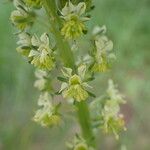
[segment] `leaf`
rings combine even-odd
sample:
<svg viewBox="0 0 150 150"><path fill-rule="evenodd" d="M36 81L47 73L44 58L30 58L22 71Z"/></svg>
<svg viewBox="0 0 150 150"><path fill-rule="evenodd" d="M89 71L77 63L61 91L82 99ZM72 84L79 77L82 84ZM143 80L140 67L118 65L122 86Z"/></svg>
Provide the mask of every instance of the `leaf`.
<svg viewBox="0 0 150 150"><path fill-rule="evenodd" d="M96 98L96 95L88 91L87 91L89 95L90 96Z"/></svg>
<svg viewBox="0 0 150 150"><path fill-rule="evenodd" d="M53 94L57 95L61 95L62 92L58 91Z"/></svg>
<svg viewBox="0 0 150 150"><path fill-rule="evenodd" d="M95 77L92 77L88 78L84 81L87 81L85 82L92 81L96 78Z"/></svg>
<svg viewBox="0 0 150 150"><path fill-rule="evenodd" d="M63 82L67 82L68 80L65 78L61 77L57 77L58 80Z"/></svg>
<svg viewBox="0 0 150 150"><path fill-rule="evenodd" d="M62 70L63 75L66 77L70 77L72 74L72 69L70 68L63 67L65 68Z"/></svg>

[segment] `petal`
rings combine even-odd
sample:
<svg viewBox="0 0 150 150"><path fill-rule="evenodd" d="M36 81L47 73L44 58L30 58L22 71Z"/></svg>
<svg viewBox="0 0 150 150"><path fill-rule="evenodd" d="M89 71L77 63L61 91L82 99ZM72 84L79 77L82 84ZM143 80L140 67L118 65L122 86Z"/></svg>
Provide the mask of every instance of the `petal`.
<svg viewBox="0 0 150 150"><path fill-rule="evenodd" d="M42 79L48 75L46 71L41 70L37 69L35 72L35 76L40 79Z"/></svg>
<svg viewBox="0 0 150 150"><path fill-rule="evenodd" d="M69 3L66 3L65 7L62 9L61 14L64 16L66 16L72 12L74 12L75 8L75 7L69 0Z"/></svg>
<svg viewBox="0 0 150 150"><path fill-rule="evenodd" d="M106 48L105 46L106 51L111 51L113 48L113 42L112 41L108 41L106 44Z"/></svg>
<svg viewBox="0 0 150 150"><path fill-rule="evenodd" d="M28 57L31 57L39 55L39 52L35 50L31 50Z"/></svg>
<svg viewBox="0 0 150 150"><path fill-rule="evenodd" d="M65 68L62 70L63 75L66 77L70 77L72 74L72 69L70 68L63 67Z"/></svg>
<svg viewBox="0 0 150 150"><path fill-rule="evenodd" d="M41 42L45 44L45 45L49 45L49 37L47 33L43 33L45 34L42 34L40 38Z"/></svg>
<svg viewBox="0 0 150 150"><path fill-rule="evenodd" d="M103 27L97 26L95 26L92 32L93 35L102 34L100 33L105 34L107 30L107 29L105 25L101 26Z"/></svg>
<svg viewBox="0 0 150 150"><path fill-rule="evenodd" d="M59 92L60 93L68 87L68 84L64 82L63 82L61 86L61 88Z"/></svg>
<svg viewBox="0 0 150 150"><path fill-rule="evenodd" d="M33 37L32 35L31 42L33 46L35 46L39 47L40 43L40 42L37 36L35 34Z"/></svg>
<svg viewBox="0 0 150 150"><path fill-rule="evenodd" d="M24 32L20 34L19 35L19 41L17 43L18 45L29 46L31 45L31 41L30 34L29 34L25 32Z"/></svg>
<svg viewBox="0 0 150 150"><path fill-rule="evenodd" d="M110 53L108 56L109 59L111 59L115 60L116 59L116 55L114 53Z"/></svg>
<svg viewBox="0 0 150 150"><path fill-rule="evenodd" d="M68 14L68 3L66 3L65 7L62 9L61 13L64 17L65 16Z"/></svg>
<svg viewBox="0 0 150 150"><path fill-rule="evenodd" d="M78 68L78 74L83 80L85 75L86 69L86 65L80 65Z"/></svg>
<svg viewBox="0 0 150 150"><path fill-rule="evenodd" d="M86 8L86 4L83 2L81 2L77 5L76 10L76 11L79 16L85 13Z"/></svg>
<svg viewBox="0 0 150 150"><path fill-rule="evenodd" d="M81 84L83 85L83 86L87 88L94 88L85 82Z"/></svg>

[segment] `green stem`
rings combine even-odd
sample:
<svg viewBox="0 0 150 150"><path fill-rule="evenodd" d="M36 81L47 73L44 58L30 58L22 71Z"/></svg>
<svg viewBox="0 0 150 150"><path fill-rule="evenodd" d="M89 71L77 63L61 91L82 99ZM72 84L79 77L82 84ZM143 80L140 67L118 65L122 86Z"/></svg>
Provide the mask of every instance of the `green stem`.
<svg viewBox="0 0 150 150"><path fill-rule="evenodd" d="M57 11L56 6L54 0L44 0L44 6L47 13L49 15L51 27L52 27L55 38L57 42L57 44L59 51L61 57L65 65L66 66L72 68L74 71L75 65L74 56L67 41L66 42L62 36L61 37L60 31L61 21L58 15L57 16ZM95 147L95 143L93 140L93 134L91 126L91 122L88 105L87 105L86 101L81 101L83 102L79 102L75 105L77 106L77 111L78 117L82 132L83 136L90 146L91 146Z"/></svg>
<svg viewBox="0 0 150 150"><path fill-rule="evenodd" d="M56 6L54 0L44 0L45 4L44 2L45 9L47 13L48 14L50 19L49 19L51 26L52 29L56 40L58 49L59 49L60 57L61 57L63 61L65 66L67 67L74 68L72 69L76 68L74 66L74 59L71 49L70 51L70 47L67 41L64 40L61 34L59 29L60 29L61 22L58 15L57 16Z"/></svg>
<svg viewBox="0 0 150 150"><path fill-rule="evenodd" d="M77 111L80 125L81 125L82 132L83 136L86 140L89 145L93 147L95 147L95 141L92 130L91 125L91 120L88 106L86 102L87 101L81 101L83 102L78 102L76 105L78 110Z"/></svg>

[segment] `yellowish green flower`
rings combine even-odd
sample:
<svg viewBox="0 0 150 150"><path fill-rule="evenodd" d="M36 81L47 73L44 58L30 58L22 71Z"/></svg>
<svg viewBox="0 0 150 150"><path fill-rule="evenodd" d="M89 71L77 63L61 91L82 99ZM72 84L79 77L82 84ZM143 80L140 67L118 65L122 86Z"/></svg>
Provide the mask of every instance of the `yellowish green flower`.
<svg viewBox="0 0 150 150"><path fill-rule="evenodd" d="M85 139L78 135L76 135L73 140L72 142L68 143L67 144L68 149L71 150L95 150L93 148L86 143Z"/></svg>
<svg viewBox="0 0 150 150"><path fill-rule="evenodd" d="M78 74L72 74L72 69L68 68L64 68L63 72L62 70L64 77L65 75L66 81L67 82L63 82L61 88L60 92L62 92L64 98L72 98L77 101L79 102L87 99L89 95L86 89L87 87L91 87L85 82L84 81L86 69L86 66L84 65L82 65L78 67Z"/></svg>
<svg viewBox="0 0 150 150"><path fill-rule="evenodd" d="M37 69L35 72L35 75L37 79L36 80L34 83L34 88L35 86L38 90L43 91L48 91L52 93L53 91L53 89L50 76L47 71Z"/></svg>
<svg viewBox="0 0 150 150"><path fill-rule="evenodd" d="M62 17L64 20L64 24L61 30L61 34L67 39L75 39L79 37L86 31L86 27L84 22L90 19L88 18L83 16L85 13L86 8L86 4L83 2L81 2L77 5L73 5L70 1L68 2L67 2L65 6L62 10L61 12L62 16Z"/></svg>
<svg viewBox="0 0 150 150"><path fill-rule="evenodd" d="M122 97L122 95L120 95L114 84L112 80L109 80L109 86L107 91L108 95L108 100L106 100L101 113L101 126L104 132L107 133L113 133L118 140L119 136L119 132L123 130L126 130L125 125L124 119L122 114L120 114L120 104L124 104L125 102Z"/></svg>
<svg viewBox="0 0 150 150"><path fill-rule="evenodd" d="M124 96L121 94L119 92L117 88L117 84L116 86L111 79L108 81L108 86L109 84L107 91L107 93L110 98L110 99L115 100L118 104L121 103L119 104L124 104L127 102L124 100Z"/></svg>
<svg viewBox="0 0 150 150"><path fill-rule="evenodd" d="M37 78L37 79L34 84L35 87L41 91L45 89L46 89L47 82L47 78L48 74L46 71L40 70L36 70L35 75Z"/></svg>
<svg viewBox="0 0 150 150"><path fill-rule="evenodd" d="M115 136L117 140L119 137L118 133L123 130L126 130L125 125L124 119L122 114L119 114L119 109L121 108L119 108L117 103L113 103L115 102L112 100L108 100L106 103L102 112L102 126L101 126L102 128L105 133L113 133Z"/></svg>
<svg viewBox="0 0 150 150"><path fill-rule="evenodd" d="M28 4L29 7L33 7L38 9L42 7L42 1L40 0L24 0L27 6Z"/></svg>
<svg viewBox="0 0 150 150"><path fill-rule="evenodd" d="M49 127L56 126L60 124L61 120L60 116L57 111L57 106L53 106L51 102L50 103L51 98L49 94L46 92L44 93L41 95L40 95L38 103L39 107L40 106L42 107L38 110L37 110L33 119L36 122L40 124L41 124L41 126L45 127Z"/></svg>
<svg viewBox="0 0 150 150"><path fill-rule="evenodd" d="M88 150L88 146L84 143L81 143L77 144L74 148L74 150Z"/></svg>
<svg viewBox="0 0 150 150"><path fill-rule="evenodd" d="M41 35L40 40L37 36L33 36L31 40L32 42L32 44L36 49L31 50L29 56L30 57L32 58L31 64L35 65L33 66L40 68L38 69L51 70L54 68L55 64L54 60L53 51L49 46L49 38L47 34L45 33Z"/></svg>
<svg viewBox="0 0 150 150"><path fill-rule="evenodd" d="M110 68L110 63L112 58L115 58L115 55L111 52L113 48L113 44L112 41L108 40L108 38L104 35L106 32L106 28L105 26L101 27L103 28L97 27L93 30L94 39L95 43L95 48L93 52L92 51L92 56L94 60L92 67L92 71L95 72L105 72L109 70Z"/></svg>
<svg viewBox="0 0 150 150"><path fill-rule="evenodd" d="M31 48L32 44L31 41L31 37L29 33L23 32L18 35L19 39L17 43L19 45L16 50L21 54L22 54L22 55L27 57L29 55Z"/></svg>
<svg viewBox="0 0 150 150"><path fill-rule="evenodd" d="M11 14L10 18L14 26L15 25L18 29L22 30L25 30L26 28L31 27L34 22L35 18L35 13L33 12L25 6L23 2L19 1L15 1L14 5L16 6L17 10L14 10Z"/></svg>
<svg viewBox="0 0 150 150"><path fill-rule="evenodd" d="M109 65L105 56L101 55L100 58L98 55L99 59L98 57L97 60L95 58L95 62L92 68L92 71L97 72L105 72L109 70Z"/></svg>

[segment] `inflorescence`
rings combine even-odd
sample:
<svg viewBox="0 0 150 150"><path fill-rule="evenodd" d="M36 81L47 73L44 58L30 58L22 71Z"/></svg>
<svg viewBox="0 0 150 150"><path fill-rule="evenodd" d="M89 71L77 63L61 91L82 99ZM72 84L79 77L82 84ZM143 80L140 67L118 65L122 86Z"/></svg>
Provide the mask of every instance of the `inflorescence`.
<svg viewBox="0 0 150 150"><path fill-rule="evenodd" d="M41 125L41 126L46 127L59 126L63 120L61 114L59 113L60 103L57 104L53 102L55 96L59 94L65 99L73 101L72 105L85 101L89 101L89 97L96 97L91 91L90 81L95 79L95 74L108 72L111 68L112 61L116 58L113 52L113 43L106 35L106 27L104 26L100 27L96 25L91 34L91 48L79 63L76 60L74 69L64 65L61 61L57 45L57 39L52 35L56 33L50 31L51 24L48 30L43 27L45 29L45 33L43 33L39 36L31 32L31 29L39 16L38 15L41 10L45 8L44 6L45 0L14 0L14 6L17 8L11 14L10 20L11 20L13 25L18 29L18 43L17 51L28 60L29 63L33 65L36 69L35 75L37 79L34 84L34 85L41 93L39 97L38 104L40 108L36 111L33 120ZM124 104L125 101L114 85L112 80L109 80L109 85L106 94L102 99L97 97L89 104L92 116L93 129L102 129L106 133L113 133L118 140L120 131L126 130L123 116L120 112L120 104ZM57 3L53 2L53 5L56 5L56 14L59 19L60 27L59 31L63 40L68 42L71 50L72 44L77 44L77 39L86 34L88 29L86 23L86 22L90 20L89 13L93 7L90 8L91 1L74 3L70 0L66 0L64 5L64 1L58 0ZM94 150L81 135L77 135L72 143L67 144L70 150ZM58 91L53 87L52 81L56 76L61 85ZM57 69L59 76L50 73L56 71ZM63 49L59 50L63 52Z"/></svg>

